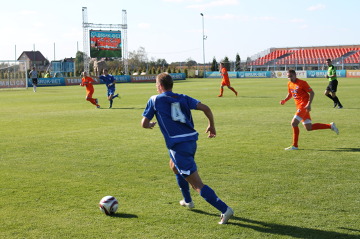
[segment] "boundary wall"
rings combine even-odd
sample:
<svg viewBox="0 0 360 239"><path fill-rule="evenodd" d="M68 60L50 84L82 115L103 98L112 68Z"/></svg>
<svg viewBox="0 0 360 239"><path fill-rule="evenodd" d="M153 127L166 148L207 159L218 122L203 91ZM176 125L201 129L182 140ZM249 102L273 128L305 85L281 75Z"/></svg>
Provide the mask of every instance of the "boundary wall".
<svg viewBox="0 0 360 239"><path fill-rule="evenodd" d="M79 85L81 82L81 77L68 77L66 78L61 77L57 78L38 78L38 87L53 86L60 86ZM156 80L156 75L135 76L125 75L114 75L115 79L116 79L116 83L134 83L155 82ZM186 77L185 73L170 73L174 80L184 80L187 78ZM93 80L95 80L94 84L103 84L105 83L100 80L96 78ZM28 78L28 87L32 87L32 80ZM2 88L1 85L1 81L0 84L0 88Z"/></svg>
<svg viewBox="0 0 360 239"><path fill-rule="evenodd" d="M241 72L228 72L229 78L287 78L287 71L243 71ZM296 71L298 78L324 78L327 72L326 70L312 70L308 71ZM360 70L337 70L337 77L343 78L347 77L360 78ZM221 73L219 72L206 72L206 78L221 78Z"/></svg>

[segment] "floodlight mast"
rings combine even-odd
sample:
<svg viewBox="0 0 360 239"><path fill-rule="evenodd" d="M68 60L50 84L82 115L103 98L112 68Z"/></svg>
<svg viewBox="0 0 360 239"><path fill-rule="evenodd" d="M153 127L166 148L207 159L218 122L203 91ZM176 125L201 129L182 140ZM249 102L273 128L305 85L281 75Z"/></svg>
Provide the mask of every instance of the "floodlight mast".
<svg viewBox="0 0 360 239"><path fill-rule="evenodd" d="M200 14L202 17L202 23L203 39L203 68L204 74L203 72L204 76L202 77L206 78L205 65L205 41L207 38L207 36L205 36L204 31L204 17L203 13L200 13Z"/></svg>
<svg viewBox="0 0 360 239"><path fill-rule="evenodd" d="M89 28L114 29L122 29L123 31L122 44L122 56L124 64L124 68L125 74L128 74L128 59L127 36L127 15L126 10L122 10L122 24L98 24L90 23L88 22L87 7L82 7L83 27L83 39L84 67L84 71L89 72L90 56L89 45L90 47L89 32Z"/></svg>

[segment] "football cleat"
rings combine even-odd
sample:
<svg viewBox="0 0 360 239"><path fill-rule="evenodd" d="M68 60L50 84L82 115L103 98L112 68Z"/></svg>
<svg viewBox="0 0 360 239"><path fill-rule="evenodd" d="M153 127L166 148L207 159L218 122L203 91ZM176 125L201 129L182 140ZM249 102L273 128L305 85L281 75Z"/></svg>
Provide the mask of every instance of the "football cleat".
<svg viewBox="0 0 360 239"><path fill-rule="evenodd" d="M226 224L230 218L234 215L234 212L232 208L228 207L225 213L223 214L221 214L220 220L221 218L220 222L217 223L220 224Z"/></svg>
<svg viewBox="0 0 360 239"><path fill-rule="evenodd" d="M339 135L339 131L334 122L332 122L330 123L331 127L332 132L333 131L338 135Z"/></svg>
<svg viewBox="0 0 360 239"><path fill-rule="evenodd" d="M182 206L186 207L190 209L193 209L195 207L193 201L192 201L188 203L185 202L185 200L181 200L180 202L179 200L179 204Z"/></svg>
<svg viewBox="0 0 360 239"><path fill-rule="evenodd" d="M292 146L285 148L285 150L298 150L298 147Z"/></svg>

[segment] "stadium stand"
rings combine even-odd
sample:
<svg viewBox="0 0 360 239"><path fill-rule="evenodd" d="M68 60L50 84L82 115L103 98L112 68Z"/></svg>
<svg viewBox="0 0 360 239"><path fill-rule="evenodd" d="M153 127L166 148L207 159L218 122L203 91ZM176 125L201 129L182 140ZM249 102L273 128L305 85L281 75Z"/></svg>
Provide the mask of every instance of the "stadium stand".
<svg viewBox="0 0 360 239"><path fill-rule="evenodd" d="M271 48L268 54L260 56L252 61L249 65L255 68L274 67L298 66L309 67L319 67L324 65L326 59L330 58L337 64L350 67L355 66L359 66L360 62L360 44L355 46L345 46L331 47L327 46L321 47L277 48Z"/></svg>

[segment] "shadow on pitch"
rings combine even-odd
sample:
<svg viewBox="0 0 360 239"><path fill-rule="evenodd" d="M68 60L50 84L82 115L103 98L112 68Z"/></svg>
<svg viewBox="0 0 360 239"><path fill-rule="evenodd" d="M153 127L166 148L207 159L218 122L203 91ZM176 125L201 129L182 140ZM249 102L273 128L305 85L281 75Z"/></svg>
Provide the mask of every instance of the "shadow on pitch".
<svg viewBox="0 0 360 239"><path fill-rule="evenodd" d="M110 217L125 218L138 218L138 216L133 214L120 213L116 213L112 215L110 215Z"/></svg>
<svg viewBox="0 0 360 239"><path fill-rule="evenodd" d="M313 238L320 239L340 238L353 239L360 239L360 235L353 235L349 234L310 228L301 227L271 223L239 217L234 216L230 220L227 225L240 226L238 227L252 229L259 232L264 233L276 235L289 236L294 238L315 239ZM214 214L205 212L201 210L193 209L192 212L219 217L219 214ZM343 228L339 229L345 229L349 231L357 232L360 230L355 229Z"/></svg>
<svg viewBox="0 0 360 239"><path fill-rule="evenodd" d="M113 107L111 108L99 108L99 110L135 110L133 109L138 110L143 110L146 108L141 107L143 108L139 107L141 108L131 107Z"/></svg>
<svg viewBox="0 0 360 239"><path fill-rule="evenodd" d="M328 149L324 150L326 149L321 150L317 149L308 149L310 150L319 151L323 151L338 152L360 152L360 148L338 148L336 149Z"/></svg>
<svg viewBox="0 0 360 239"><path fill-rule="evenodd" d="M254 99L261 98L276 98L272 96L244 96L240 95L237 97L242 98L256 98Z"/></svg>

